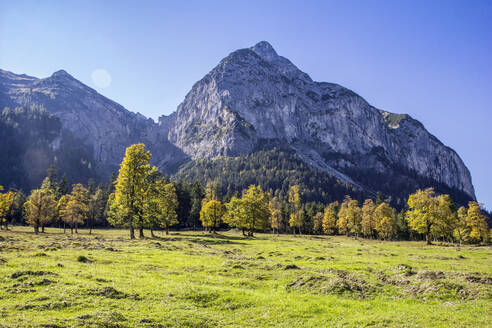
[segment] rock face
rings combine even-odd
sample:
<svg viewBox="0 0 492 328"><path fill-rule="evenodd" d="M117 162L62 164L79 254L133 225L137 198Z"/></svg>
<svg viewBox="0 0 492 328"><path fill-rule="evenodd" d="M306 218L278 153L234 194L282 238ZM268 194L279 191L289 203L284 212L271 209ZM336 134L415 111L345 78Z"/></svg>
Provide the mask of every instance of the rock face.
<svg viewBox="0 0 492 328"><path fill-rule="evenodd" d="M77 138L78 142L86 146L91 154L91 159L79 158L94 170L94 176L107 176L117 169L127 147L133 143L142 142L148 144L153 152L156 162L167 163L166 158L174 152L173 158L186 157L167 141L167 132L163 129L159 129L152 119L148 119L139 113L133 113L80 82L63 70L58 71L48 78L40 79L24 75L17 75L0 69L0 108L8 107L12 108L19 107L42 106L61 121L62 130L66 131ZM51 143L55 149L61 144L59 138ZM160 146L154 149L153 145Z"/></svg>
<svg viewBox="0 0 492 328"><path fill-rule="evenodd" d="M314 81L285 58L278 55L269 43L263 41L248 49L242 49L232 53L195 85L178 108L176 121L169 133L169 139L192 158L213 158L217 156L235 156L251 152L267 140L289 145L307 162L318 168L334 174L350 183L359 184L351 175L355 172L373 171L383 174L390 172L394 174L403 169L462 191L474 199L474 190L469 171L456 153L427 132L422 124L407 115L393 114L376 109L355 93L336 84Z"/></svg>
<svg viewBox="0 0 492 328"><path fill-rule="evenodd" d="M457 154L429 133L422 124L407 115L394 114L376 109L355 93L337 84L314 81L287 59L278 55L269 43L263 41L250 48L235 51L225 58L210 72L193 86L175 113L160 118L158 123L129 111L76 80L64 71L59 71L44 80L0 70L0 108L35 105L41 105L60 119L63 128L72 133L91 149L95 168L107 175L120 163L125 147L136 142L145 142L152 152L154 164L170 173L187 160L200 158L211 159L221 156L239 156L252 153L263 147L280 145L294 150L303 161L352 185L373 192L379 190L381 180L410 178L443 185L463 193L474 200L475 196L469 171Z"/></svg>

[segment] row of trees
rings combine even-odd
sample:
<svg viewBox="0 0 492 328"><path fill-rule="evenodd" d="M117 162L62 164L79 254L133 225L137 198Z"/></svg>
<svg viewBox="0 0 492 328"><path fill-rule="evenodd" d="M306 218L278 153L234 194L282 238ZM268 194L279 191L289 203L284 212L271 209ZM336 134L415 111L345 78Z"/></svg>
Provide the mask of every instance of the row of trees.
<svg viewBox="0 0 492 328"><path fill-rule="evenodd" d="M456 209L449 195L436 195L432 189L420 190L409 196L406 209L398 212L379 196L375 200L367 199L360 206L358 201L348 196L340 203L336 200L326 206L320 203L302 203L302 191L298 185L291 186L286 193L270 190L266 192L259 186L251 185L242 192L224 197L220 183L213 181L208 183L205 189L198 183L172 182L155 168L150 165L151 154L142 143L128 147L117 177L109 185L96 187L90 182L87 188L77 183L69 194L66 178L57 181L55 172L50 170L40 189L33 190L26 201L21 192L11 191L0 194L0 218L6 228L9 217L19 216L19 204L22 208L21 213L37 233L47 225L57 222L70 227L73 234L83 223L92 230L93 226L109 223L114 226L129 228L131 238L135 238L135 230L144 238L144 229L150 229L152 236L155 229L165 229L167 234L170 227L178 224L182 227L196 228L201 225L211 232L215 232L223 225L240 229L244 235L252 236L255 231L266 231L317 234L340 234L349 236L384 239L407 238L417 239L423 237L430 243L434 239L470 243L489 242L489 228L479 204L471 201L467 207Z"/></svg>
<svg viewBox="0 0 492 328"><path fill-rule="evenodd" d="M270 198L270 193L263 192L260 186L251 185L240 197L233 196L229 202L222 204L213 191L218 188L212 184L207 187L207 196L204 200L200 218L209 231L214 232L222 222L242 230L244 235L252 236L255 230L272 230L277 233L284 228L282 224L288 216L288 227L292 233L300 232L311 222L313 234L342 235L387 240L395 239L401 229L410 228L413 234L424 236L428 245L434 239L463 243L488 243L490 233L486 218L477 202L469 202L469 206L456 209L449 195L435 195L433 188L420 190L409 196L408 202L409 210L399 213L386 202L379 200L366 199L361 207L357 201L347 196L341 204L336 201L331 203L311 216L307 215L307 208L302 206L298 186L293 186L289 189L287 202L283 201L276 196Z"/></svg>

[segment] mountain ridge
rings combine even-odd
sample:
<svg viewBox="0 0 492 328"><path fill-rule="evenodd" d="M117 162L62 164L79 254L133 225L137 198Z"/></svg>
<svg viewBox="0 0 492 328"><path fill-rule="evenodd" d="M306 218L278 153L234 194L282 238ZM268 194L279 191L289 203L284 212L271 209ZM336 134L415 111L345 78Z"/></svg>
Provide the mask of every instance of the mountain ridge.
<svg viewBox="0 0 492 328"><path fill-rule="evenodd" d="M59 70L47 78L41 79L0 70L0 108L35 105L44 107L59 118L63 128L75 135L91 150L94 156L92 167L100 176L107 176L117 168L126 147L131 143L145 142L153 154L153 162L166 173L175 172L181 164L197 158L211 159L221 156L241 156L253 153L265 144L273 146L282 145L289 147L306 163L368 192L377 192L381 183L378 178L371 179L366 176L386 174L390 177L409 177L409 190L418 184L413 175L424 177L463 192L475 200L475 195L470 173L455 151L445 145L425 129L422 124L407 114L395 114L375 108L354 92L337 84L314 81L286 58L280 56L268 42L262 41L252 47L233 51L193 86L175 112L159 117L157 123L139 113L134 113L77 80L64 70Z"/></svg>

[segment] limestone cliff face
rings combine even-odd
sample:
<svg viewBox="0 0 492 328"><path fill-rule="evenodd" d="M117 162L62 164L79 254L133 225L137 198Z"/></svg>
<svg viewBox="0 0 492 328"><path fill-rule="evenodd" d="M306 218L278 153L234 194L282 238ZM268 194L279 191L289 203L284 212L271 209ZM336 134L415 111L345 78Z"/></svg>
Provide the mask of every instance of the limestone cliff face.
<svg viewBox="0 0 492 328"><path fill-rule="evenodd" d="M139 114L133 113L81 83L64 71L59 71L47 78L41 79L0 70L0 108L20 106L41 105L61 120L62 127L92 151L93 167L106 175L117 168L127 146L137 142L145 142L153 154L153 163L166 172L171 172L189 159L205 158L210 159L220 156L239 156L254 152L266 144L291 148L305 162L361 189L376 192L383 178L421 177L464 193L475 199L470 173L458 155L429 133L422 124L407 115L394 114L376 109L355 93L337 84L314 81L287 59L278 55L269 43L263 41L250 48L235 51L225 58L201 80L196 83L173 114L161 117L158 123ZM53 147L61 142L54 140Z"/></svg>
<svg viewBox="0 0 492 328"><path fill-rule="evenodd" d="M347 173L357 169L375 170L380 173L399 167L463 191L474 198L474 191L469 171L456 153L437 140L417 121L409 117L379 111L354 92L335 84L314 81L284 57L279 56L268 42L261 42L251 48L234 51L200 81L196 83L178 108L174 125L169 129L169 140L193 158L213 158L217 156L235 156L251 152L266 140L274 140L281 144L288 144L307 162L321 169L336 175L350 183L359 184Z"/></svg>
<svg viewBox="0 0 492 328"><path fill-rule="evenodd" d="M151 148L156 162L164 164L168 162L166 158L172 151L176 151L174 146L167 142L167 132L156 128L157 126L152 119L148 119L139 113L132 113L117 103L103 96L74 78L63 70L58 71L48 78L40 79L23 75L18 75L0 70L0 108L6 107L29 106L34 105L43 107L60 119L63 130L67 131L90 149L92 163L86 163L102 175L107 175L118 168L126 148L133 143L144 142ZM55 140L53 146L60 144L60 140ZM81 157L80 161L88 161ZM177 158L175 153L173 158Z"/></svg>

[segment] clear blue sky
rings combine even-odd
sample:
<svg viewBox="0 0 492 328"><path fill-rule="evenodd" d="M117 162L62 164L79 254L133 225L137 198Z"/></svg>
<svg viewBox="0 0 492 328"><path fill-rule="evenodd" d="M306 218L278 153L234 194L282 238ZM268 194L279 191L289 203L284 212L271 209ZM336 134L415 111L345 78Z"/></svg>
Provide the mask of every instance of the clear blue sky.
<svg viewBox="0 0 492 328"><path fill-rule="evenodd" d="M288 58L315 80L338 83L355 91L376 107L399 113L408 113L420 121L443 142L457 151L471 171L478 198L491 210L492 203L492 1L414 1L135 1L0 1L0 68L39 77L46 77L63 68L82 82L95 87L90 75L98 67L108 71L112 79L111 85L98 91L129 109L153 118L173 112L194 83L201 78L232 50L251 46L261 40L268 40L280 54Z"/></svg>

